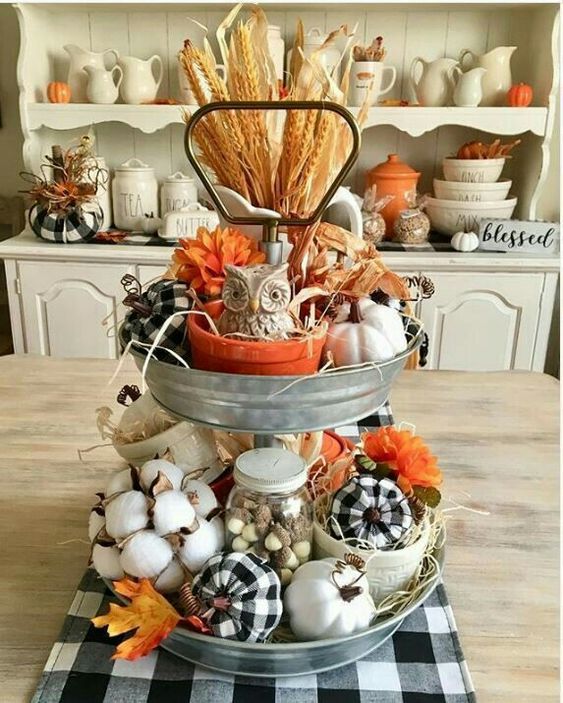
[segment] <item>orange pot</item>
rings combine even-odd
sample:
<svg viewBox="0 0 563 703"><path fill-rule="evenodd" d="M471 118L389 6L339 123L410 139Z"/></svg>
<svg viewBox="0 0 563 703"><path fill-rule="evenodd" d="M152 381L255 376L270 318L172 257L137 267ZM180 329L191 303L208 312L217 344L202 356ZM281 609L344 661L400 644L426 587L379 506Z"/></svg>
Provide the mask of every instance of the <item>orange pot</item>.
<svg viewBox="0 0 563 703"><path fill-rule="evenodd" d="M326 338L326 334L320 337L274 342L244 341L239 339L222 337L209 332L209 323L203 315L189 315L187 320L192 356L193 368L214 372L253 375L306 375L314 373L318 370L322 351ZM205 306L211 317L216 320L223 306L219 300Z"/></svg>
<svg viewBox="0 0 563 703"><path fill-rule="evenodd" d="M393 236L393 225L400 212L413 206L413 202L406 196L416 194L417 184L421 174L400 160L398 154L389 154L386 162L381 163L366 173L366 190L376 185L377 199L390 195L394 198L380 212L384 219L386 224L385 238L390 240Z"/></svg>

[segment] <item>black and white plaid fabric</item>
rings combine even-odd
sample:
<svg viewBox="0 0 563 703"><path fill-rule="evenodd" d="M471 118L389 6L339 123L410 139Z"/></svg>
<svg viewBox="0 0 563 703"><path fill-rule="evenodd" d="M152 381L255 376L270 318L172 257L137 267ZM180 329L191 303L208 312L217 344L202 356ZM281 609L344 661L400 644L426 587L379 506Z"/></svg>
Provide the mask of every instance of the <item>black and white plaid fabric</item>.
<svg viewBox="0 0 563 703"><path fill-rule="evenodd" d="M110 659L121 638L109 638L105 629L94 628L89 619L107 612L109 603L115 599L92 569L87 570L71 604L61 632L50 653L32 703L431 703L475 703L472 683L460 645L453 615L444 587L441 583L426 602L406 619L396 633L380 647L361 660L332 671L289 678L251 678L212 671L178 658L161 648L134 662Z"/></svg>
<svg viewBox="0 0 563 703"><path fill-rule="evenodd" d="M398 541L412 526L414 522L410 506L406 497L394 482L388 479L378 480L369 474L353 478L340 488L334 495L331 507L331 514L337 524L332 523L331 528L335 537L354 538L366 541L379 549L388 548Z"/></svg>
<svg viewBox="0 0 563 703"><path fill-rule="evenodd" d="M191 299L187 297L187 285L179 281L159 280L147 287L140 295L141 302L147 305L151 312L148 316L134 309L128 310L122 329L123 338L127 342L132 340L151 345L155 340L160 330L172 313L190 310L192 306ZM178 316L170 320L158 345L171 349L182 357L187 356L187 338L186 316ZM166 361L174 363L173 359L167 354ZM157 359L162 357L156 352Z"/></svg>
<svg viewBox="0 0 563 703"><path fill-rule="evenodd" d="M274 570L261 559L253 554L232 553L227 555L216 555L209 560L206 566L194 579L192 586L193 593L202 600L206 607L213 609L207 621L216 636L228 639L253 642L263 641L279 623L283 609L280 580ZM214 599L226 597L230 603L225 610L213 608Z"/></svg>
<svg viewBox="0 0 563 703"><path fill-rule="evenodd" d="M100 208L89 210L82 208L78 208L64 215L53 213L48 213L46 209L40 209L34 205L29 212L29 222L34 233L39 237L47 241L63 243L74 243L87 241L93 238L98 232L103 220L103 213Z"/></svg>

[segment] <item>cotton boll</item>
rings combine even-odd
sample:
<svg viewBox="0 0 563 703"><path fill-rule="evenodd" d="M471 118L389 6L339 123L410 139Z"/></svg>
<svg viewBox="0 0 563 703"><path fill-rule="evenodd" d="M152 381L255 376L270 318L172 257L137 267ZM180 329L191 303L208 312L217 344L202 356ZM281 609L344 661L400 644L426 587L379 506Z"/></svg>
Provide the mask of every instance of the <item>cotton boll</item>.
<svg viewBox="0 0 563 703"><path fill-rule="evenodd" d="M171 483L174 490L180 490L182 480L184 476L182 470L167 460L161 459L155 459L147 462L141 467L140 474L140 484L144 491L148 491L151 485L156 478L159 472L166 476Z"/></svg>
<svg viewBox="0 0 563 703"><path fill-rule="evenodd" d="M184 480L182 487L183 492L187 494L190 499L197 514L202 517L206 518L209 513L218 507L218 502L213 491L208 484L198 480Z"/></svg>
<svg viewBox="0 0 563 703"><path fill-rule="evenodd" d="M92 563L100 576L112 580L118 580L124 577L124 572L120 562L120 550L115 546L108 547L97 544L93 546L92 557Z"/></svg>
<svg viewBox="0 0 563 703"><path fill-rule="evenodd" d="M111 476L106 486L105 495L107 498L116 493L132 490L133 487L131 475L131 469L128 468L115 473Z"/></svg>
<svg viewBox="0 0 563 703"><path fill-rule="evenodd" d="M186 495L179 491L168 490L156 495L152 518L155 530L158 535L163 535L178 532L182 528L189 528L194 522L196 518L196 513Z"/></svg>
<svg viewBox="0 0 563 703"><path fill-rule="evenodd" d="M199 517L199 528L193 533L183 537L183 543L178 552L178 556L182 562L193 575L199 572L208 559L222 550L222 541L219 540L217 527Z"/></svg>
<svg viewBox="0 0 563 703"><path fill-rule="evenodd" d="M173 557L173 550L167 540L157 535L152 531L145 530L132 536L123 546L121 554L121 566L127 574L141 578L154 578L166 569Z"/></svg>
<svg viewBox="0 0 563 703"><path fill-rule="evenodd" d="M185 581L185 573L179 562L174 557L162 574L158 577L154 583L155 589L161 593L170 593L178 591L180 587Z"/></svg>
<svg viewBox="0 0 563 703"><path fill-rule="evenodd" d="M119 495L105 506L106 522L106 530L110 536L117 540L120 540L143 528L147 525L149 518L147 511L147 499L145 495L138 491L129 491Z"/></svg>
<svg viewBox="0 0 563 703"><path fill-rule="evenodd" d="M105 517L99 514L92 510L89 517L88 526L88 533L89 539L92 543L100 531L105 525Z"/></svg>
<svg viewBox="0 0 563 703"><path fill-rule="evenodd" d="M214 528L215 532L216 543L219 551L223 550L225 543L225 531L224 522L222 518L217 515L209 521L210 525Z"/></svg>

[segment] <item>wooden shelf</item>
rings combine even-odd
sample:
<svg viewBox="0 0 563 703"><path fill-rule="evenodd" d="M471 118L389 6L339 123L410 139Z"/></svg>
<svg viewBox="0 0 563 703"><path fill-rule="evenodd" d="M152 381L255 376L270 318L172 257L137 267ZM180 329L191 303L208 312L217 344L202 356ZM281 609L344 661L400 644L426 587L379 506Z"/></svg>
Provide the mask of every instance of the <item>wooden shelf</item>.
<svg viewBox="0 0 563 703"><path fill-rule="evenodd" d="M412 107L375 107L370 109L364 129L381 125L390 125L414 137L447 125L458 125L500 135L514 135L529 131L538 136L545 136L548 108L538 107L523 108L501 107L496 108L486 107L469 108L447 107L438 108ZM172 124L183 124L183 111L195 111L198 106L166 105L115 105L28 103L29 130L34 130L44 127L59 130L72 129L107 122L115 122L127 124L146 133L153 133ZM357 108L352 108L352 112L357 113Z"/></svg>

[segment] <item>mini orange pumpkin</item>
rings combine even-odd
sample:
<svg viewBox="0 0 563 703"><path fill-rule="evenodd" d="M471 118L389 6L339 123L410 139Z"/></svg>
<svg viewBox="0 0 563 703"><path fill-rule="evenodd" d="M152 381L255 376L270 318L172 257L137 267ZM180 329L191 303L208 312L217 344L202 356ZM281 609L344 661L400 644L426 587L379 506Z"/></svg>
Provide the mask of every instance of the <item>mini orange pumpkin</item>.
<svg viewBox="0 0 563 703"><path fill-rule="evenodd" d="M526 107L531 104L533 97L533 91L530 85L521 82L521 83L512 86L507 93L507 100L509 105L513 107Z"/></svg>
<svg viewBox="0 0 563 703"><path fill-rule="evenodd" d="M69 103L71 96L71 90L69 85L64 82L50 82L47 87L47 95L51 103Z"/></svg>

